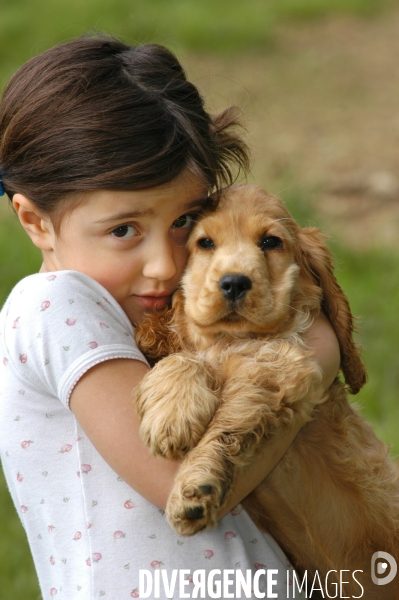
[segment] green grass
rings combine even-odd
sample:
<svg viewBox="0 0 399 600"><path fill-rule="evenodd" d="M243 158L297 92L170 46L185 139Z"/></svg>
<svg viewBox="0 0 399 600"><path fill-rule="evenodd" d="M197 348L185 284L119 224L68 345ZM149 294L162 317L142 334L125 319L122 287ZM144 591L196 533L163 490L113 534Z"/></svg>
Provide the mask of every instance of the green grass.
<svg viewBox="0 0 399 600"><path fill-rule="evenodd" d="M370 380L356 398L360 404L364 415L372 422L378 435L392 446L392 451L395 456L399 456L399 434L398 430L399 416L398 392L399 386L399 357L398 350L399 328L398 312L399 300L399 256L387 252L370 250L360 253L350 252L334 244L333 248L337 259L337 278L349 297L353 313L359 317L358 326L360 333L358 337L364 352L362 352Z"/></svg>
<svg viewBox="0 0 399 600"><path fill-rule="evenodd" d="M228 0L103 0L68 0L2 0L0 11L0 88L22 62L57 43L77 36L88 30L96 29L115 34L133 42L155 41L166 45L178 53L182 50L229 52L264 46L271 42L274 24L293 19L319 18L331 14L350 14L364 16L374 15L394 4L398 0L247 0L243 2L232 2Z"/></svg>

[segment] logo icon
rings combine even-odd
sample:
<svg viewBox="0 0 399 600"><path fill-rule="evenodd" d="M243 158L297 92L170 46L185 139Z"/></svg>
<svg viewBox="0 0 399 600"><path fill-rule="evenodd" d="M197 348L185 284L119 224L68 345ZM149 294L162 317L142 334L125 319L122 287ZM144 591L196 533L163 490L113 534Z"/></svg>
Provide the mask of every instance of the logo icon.
<svg viewBox="0 0 399 600"><path fill-rule="evenodd" d="M391 582L395 577L397 573L397 565L396 561L393 556L386 552L382 551L379 551L374 553L371 559L371 575L373 583L377 585L385 585Z"/></svg>

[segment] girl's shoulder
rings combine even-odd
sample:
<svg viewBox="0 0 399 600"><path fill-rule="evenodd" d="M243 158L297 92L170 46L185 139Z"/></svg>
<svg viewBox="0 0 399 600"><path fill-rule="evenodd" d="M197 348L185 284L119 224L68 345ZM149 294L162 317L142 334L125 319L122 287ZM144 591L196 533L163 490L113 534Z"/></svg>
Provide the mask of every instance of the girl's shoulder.
<svg viewBox="0 0 399 600"><path fill-rule="evenodd" d="M89 295L95 293L109 296L109 301L112 298L104 287L89 276L77 271L69 270L62 270L51 272L40 272L29 275L18 282L10 293L10 298L13 300L22 295L34 294L35 296L48 290L58 294L64 293L65 289Z"/></svg>
<svg viewBox="0 0 399 600"><path fill-rule="evenodd" d="M118 340L134 340L134 329L126 314L117 302L102 285L86 275L75 271L58 271L31 275L23 279L14 287L1 311L0 318L0 335L8 348L18 341L29 348L38 338L46 341L65 338L65 345L69 345L68 338L84 339L96 332L96 340L87 340L98 345L100 341L111 344Z"/></svg>
<svg viewBox="0 0 399 600"><path fill-rule="evenodd" d="M59 271L51 273L40 273L26 277L15 286L1 312L0 319L0 354L3 358L3 365L8 368L9 377L21 381L28 381L38 389L50 390L51 394L67 403L71 389L81 375L94 365L111 358L132 358L145 361L134 340L134 329L127 316L116 301L105 288L89 277L76 271Z"/></svg>
<svg viewBox="0 0 399 600"><path fill-rule="evenodd" d="M99 309L110 312L120 320L131 330L132 326L126 315L118 303L104 287L92 278L80 272L69 270L36 273L26 277L16 284L9 296L2 310L3 315L12 313L14 315L19 312L27 317L37 318L43 312L51 314L50 308L65 308L74 304L81 306L84 310L91 311Z"/></svg>

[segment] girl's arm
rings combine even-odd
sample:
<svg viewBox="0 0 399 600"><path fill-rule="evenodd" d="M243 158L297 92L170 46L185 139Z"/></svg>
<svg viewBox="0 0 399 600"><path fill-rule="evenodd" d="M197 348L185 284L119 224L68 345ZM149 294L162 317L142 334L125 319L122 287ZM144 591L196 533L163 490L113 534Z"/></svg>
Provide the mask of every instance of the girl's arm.
<svg viewBox="0 0 399 600"><path fill-rule="evenodd" d="M148 369L142 362L125 359L114 359L99 364L89 370L80 380L72 392L70 406L85 432L104 459L122 479L143 496L160 508L165 509L168 497L171 491L175 475L179 467L180 462L152 456L139 437L140 423L132 399L132 391L145 375ZM245 468L239 476L228 504L219 515L225 514L253 490L270 472L280 460L301 428L300 424L293 429L283 432L272 440L267 442L254 462ZM323 383L326 390L331 384L339 370L339 354L338 343L331 326L326 317L321 316L308 332L307 341L324 373Z"/></svg>

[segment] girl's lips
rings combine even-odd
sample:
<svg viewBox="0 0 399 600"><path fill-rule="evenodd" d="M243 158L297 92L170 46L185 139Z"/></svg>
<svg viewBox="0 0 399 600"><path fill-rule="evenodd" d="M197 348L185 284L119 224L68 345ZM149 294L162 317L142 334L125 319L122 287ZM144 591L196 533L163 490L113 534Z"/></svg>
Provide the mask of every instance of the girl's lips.
<svg viewBox="0 0 399 600"><path fill-rule="evenodd" d="M159 296L143 296L135 295L136 298L142 307L150 309L161 309L165 307L169 304L171 299L171 295Z"/></svg>

